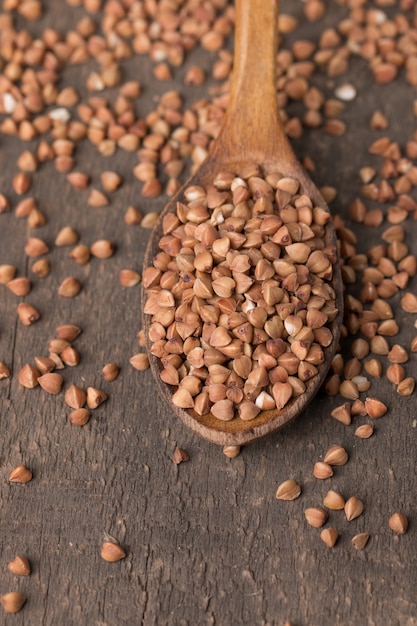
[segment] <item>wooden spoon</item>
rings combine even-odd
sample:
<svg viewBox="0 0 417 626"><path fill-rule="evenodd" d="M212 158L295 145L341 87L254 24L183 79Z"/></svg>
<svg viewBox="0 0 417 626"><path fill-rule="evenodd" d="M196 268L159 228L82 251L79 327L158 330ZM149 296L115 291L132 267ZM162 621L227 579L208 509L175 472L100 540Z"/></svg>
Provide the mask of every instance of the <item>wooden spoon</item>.
<svg viewBox="0 0 417 626"><path fill-rule="evenodd" d="M196 173L168 203L151 235L145 256L144 267L149 267L159 250L158 243L162 235L162 219L170 212L175 212L177 201L184 202L183 192L186 186L195 185L206 186L212 182L216 174L222 171L238 171L242 165L252 161L269 171L279 171L285 176L296 178L301 184L302 191L311 197L315 206L326 207L325 201L297 160L285 135L279 115L276 94L276 56L277 52L279 0L236 0L236 15L234 65L229 103L222 127L211 153ZM282 410L263 411L252 421L244 421L237 417L230 421L222 421L210 414L201 416L192 410L179 409L172 402L172 395L175 390L160 380L161 365L159 360L150 353L150 342L148 336L151 316L144 315L144 328L151 367L160 392L178 417L192 430L208 440L221 445L241 445L257 439L279 429L300 414L318 391L327 373L338 344L343 310L343 289L339 264L333 266L332 286L335 290L338 315L329 326L334 338L331 345L324 349L325 361L319 368L318 375L306 382L306 391L301 395L292 399ZM336 235L330 219L326 227L325 245L336 245ZM143 293L143 303L147 296Z"/></svg>

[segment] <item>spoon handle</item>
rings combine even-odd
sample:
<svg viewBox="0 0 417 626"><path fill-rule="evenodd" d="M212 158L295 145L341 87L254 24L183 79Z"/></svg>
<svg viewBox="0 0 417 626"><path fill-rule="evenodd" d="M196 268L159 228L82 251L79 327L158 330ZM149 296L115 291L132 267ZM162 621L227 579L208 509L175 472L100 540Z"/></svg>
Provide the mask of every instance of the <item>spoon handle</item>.
<svg viewBox="0 0 417 626"><path fill-rule="evenodd" d="M215 157L227 160L231 156L243 160L250 158L265 161L265 157L276 155L285 150L290 149L284 134L278 111L276 92L277 66L279 0L235 0L236 21L235 26L234 63L229 104L216 148L218 153Z"/></svg>

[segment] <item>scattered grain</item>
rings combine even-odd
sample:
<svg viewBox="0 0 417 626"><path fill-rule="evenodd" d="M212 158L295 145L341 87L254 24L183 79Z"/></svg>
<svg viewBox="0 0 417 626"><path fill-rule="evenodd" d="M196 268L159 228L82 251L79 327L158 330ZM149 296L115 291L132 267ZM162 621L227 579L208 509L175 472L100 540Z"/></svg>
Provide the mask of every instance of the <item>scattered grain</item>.
<svg viewBox="0 0 417 626"><path fill-rule="evenodd" d="M13 469L9 476L9 481L16 483L26 483L31 481L33 477L32 471L24 465L22 464Z"/></svg>
<svg viewBox="0 0 417 626"><path fill-rule="evenodd" d="M23 325L27 326L31 325L40 319L40 314L35 307L24 302L19 303L17 308L17 312L19 319Z"/></svg>
<svg viewBox="0 0 417 626"><path fill-rule="evenodd" d="M403 534L407 531L408 525L408 520L407 516L402 513L397 512L392 515L389 519L388 524L391 530L398 534Z"/></svg>
<svg viewBox="0 0 417 626"><path fill-rule="evenodd" d="M49 248L47 244L43 240L38 237L29 237L26 243L25 248L25 254L30 257L35 258L42 256L49 252Z"/></svg>
<svg viewBox="0 0 417 626"><path fill-rule="evenodd" d="M79 244L69 253L69 257L73 260L79 265L83 266L87 264L90 259L90 251L89 247L83 244Z"/></svg>
<svg viewBox="0 0 417 626"><path fill-rule="evenodd" d="M105 191L110 192L114 192L122 183L122 179L120 175L115 172L109 171L103 171L100 176L103 187Z"/></svg>
<svg viewBox="0 0 417 626"><path fill-rule="evenodd" d="M405 397L411 395L414 391L415 386L415 382L414 378L410 377L406 377L398 383L397 389L397 393L401 396Z"/></svg>
<svg viewBox="0 0 417 626"><path fill-rule="evenodd" d="M49 259L45 258L41 258L34 262L31 267L31 271L40 278L46 278L49 274L51 269L51 265Z"/></svg>
<svg viewBox="0 0 417 626"><path fill-rule="evenodd" d="M26 557L21 555L17 555L13 560L8 563L8 568L11 573L20 576L29 576L31 572L31 567L29 561Z"/></svg>
<svg viewBox="0 0 417 626"><path fill-rule="evenodd" d="M293 479L288 479L279 485L276 494L277 499L289 501L297 499L301 493L301 486Z"/></svg>
<svg viewBox="0 0 417 626"><path fill-rule="evenodd" d="M334 445L327 451L324 458L324 462L330 465L335 466L342 466L346 464L348 460L348 453L343 447L338 445Z"/></svg>
<svg viewBox="0 0 417 626"><path fill-rule="evenodd" d="M347 521L351 521L355 519L361 515L363 511L364 507L363 502L356 497L352 495L346 502L344 508L345 514Z"/></svg>
<svg viewBox="0 0 417 626"><path fill-rule="evenodd" d="M31 290L32 286L31 281L26 277L19 277L11 279L7 282L7 286L9 290L13 293L18 296L25 296L29 294Z"/></svg>
<svg viewBox="0 0 417 626"><path fill-rule="evenodd" d="M68 246L75 245L78 241L79 237L75 230L71 226L66 226L59 231L55 239L55 245L60 246Z"/></svg>
<svg viewBox="0 0 417 626"><path fill-rule="evenodd" d="M315 528L319 528L324 525L328 517L327 512L322 509L316 507L312 507L305 510L305 515L307 523Z"/></svg>
<svg viewBox="0 0 417 626"><path fill-rule="evenodd" d="M330 464L326 462L316 462L314 466L314 468L313 473L316 478L321 479L325 479L330 477L333 476L333 470Z"/></svg>
<svg viewBox="0 0 417 626"><path fill-rule="evenodd" d="M0 380L1 380L5 378L9 378L11 374L10 370L4 363L0 361Z"/></svg>
<svg viewBox="0 0 417 626"><path fill-rule="evenodd" d="M368 533L359 533L352 538L351 542L353 546L356 550L361 550L365 548L369 540L370 536Z"/></svg>
<svg viewBox="0 0 417 626"><path fill-rule="evenodd" d="M5 594L0 598L0 603L2 604L3 608L6 613L16 613L20 611L24 605L27 599L26 596L19 592L9 592Z"/></svg>
<svg viewBox="0 0 417 626"><path fill-rule="evenodd" d="M38 384L48 393L54 395L59 394L61 390L63 382L63 378L60 374L53 372L49 372L38 377Z"/></svg>
<svg viewBox="0 0 417 626"><path fill-rule="evenodd" d="M149 359L146 353L139 353L130 358L130 362L132 366L136 369L140 371L143 371L149 368Z"/></svg>
<svg viewBox="0 0 417 626"><path fill-rule="evenodd" d="M239 455L241 451L241 447L239 446L224 446L223 448L223 452L227 458L235 458Z"/></svg>
<svg viewBox="0 0 417 626"><path fill-rule="evenodd" d="M100 554L103 560L110 562L116 562L121 560L126 557L126 553L122 547L118 543L107 541L102 544Z"/></svg>
<svg viewBox="0 0 417 626"><path fill-rule="evenodd" d="M337 530L334 528L326 528L321 531L320 536L321 539L329 548L333 548L336 543L337 540L339 535Z"/></svg>
<svg viewBox="0 0 417 626"><path fill-rule="evenodd" d="M95 189L91 189L87 202L89 206L94 207L98 207L98 208L106 206L109 204L109 200L105 194L99 190Z"/></svg>
<svg viewBox="0 0 417 626"><path fill-rule="evenodd" d="M338 493L330 489L325 496L323 500L323 505L328 508L332 510L340 510L344 509L345 505L345 501L343 497Z"/></svg>
<svg viewBox="0 0 417 626"><path fill-rule="evenodd" d="M110 382L114 381L118 376L120 371L120 366L115 363L108 363L102 368L101 373L102 377L107 381Z"/></svg>
<svg viewBox="0 0 417 626"><path fill-rule="evenodd" d="M178 465L184 462L189 461L189 455L182 449L178 447L176 447L173 454L172 459L173 463L177 465Z"/></svg>
<svg viewBox="0 0 417 626"><path fill-rule="evenodd" d="M87 387L87 406L91 409L95 409L101 405L102 403L106 401L108 397L106 393L103 391L93 387Z"/></svg>
<svg viewBox="0 0 417 626"><path fill-rule="evenodd" d="M87 400L87 395L85 391L81 388L74 384L73 384L66 390L65 394L64 399L67 405L74 409L78 409L83 407Z"/></svg>
<svg viewBox="0 0 417 626"><path fill-rule="evenodd" d="M371 424L365 424L360 426L355 430L355 435L360 438L365 439L369 438L373 434L374 430Z"/></svg>
<svg viewBox="0 0 417 626"><path fill-rule="evenodd" d="M351 422L351 406L349 402L345 402L344 404L339 406L332 410L331 415L333 418L345 425L349 425Z"/></svg>
<svg viewBox="0 0 417 626"><path fill-rule="evenodd" d="M93 256L100 259L105 259L109 258L113 255L115 251L115 247L114 243L109 240L101 239L93 243L90 247L90 251Z"/></svg>
<svg viewBox="0 0 417 626"><path fill-rule="evenodd" d="M156 212L150 212L146 214L145 214L142 219L140 224L143 228L148 229L152 229L156 224L159 218L159 214Z"/></svg>
<svg viewBox="0 0 417 626"><path fill-rule="evenodd" d="M8 264L3 264L1 265L0 266L0 284L7 284L14 279L16 272L17 271L15 266Z"/></svg>
<svg viewBox="0 0 417 626"><path fill-rule="evenodd" d="M385 404L381 401L376 398L372 397L367 397L365 400L365 406L367 413L371 418L376 419L382 417L388 410Z"/></svg>
<svg viewBox="0 0 417 626"><path fill-rule="evenodd" d="M58 290L58 294L63 297L69 298L74 297L81 291L81 284L77 278L70 276L63 280L60 285Z"/></svg>
<svg viewBox="0 0 417 626"><path fill-rule="evenodd" d="M69 415L69 419L71 423L77 426L83 426L88 423L90 417L90 413L88 409L84 408L79 408L73 410Z"/></svg>
<svg viewBox="0 0 417 626"><path fill-rule="evenodd" d="M130 288L135 286L140 283L141 278L140 274L134 270L128 269L123 269L119 271L119 281L122 286Z"/></svg>

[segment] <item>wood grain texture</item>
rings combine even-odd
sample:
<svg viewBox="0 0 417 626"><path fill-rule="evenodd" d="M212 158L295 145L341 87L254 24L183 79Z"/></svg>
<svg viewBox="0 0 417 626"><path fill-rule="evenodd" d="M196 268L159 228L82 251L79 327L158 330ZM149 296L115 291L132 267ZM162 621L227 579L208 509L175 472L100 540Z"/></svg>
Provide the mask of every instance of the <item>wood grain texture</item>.
<svg viewBox="0 0 417 626"><path fill-rule="evenodd" d="M330 412L340 400L320 394L291 426L245 448L235 460L226 459L220 448L189 432L157 395L151 372L136 372L128 360L138 350L136 334L140 327L139 289L122 289L118 284L118 270L125 267L140 269L149 233L139 227L125 227L123 211L131 202L145 211L159 209L166 201L143 201L131 172L136 157L120 152L110 161L97 156L95 149L84 145L76 153L77 166L89 171L96 186L101 168L119 171L126 181L106 209L87 208L87 192L75 192L49 163L36 178L35 194L49 221L37 234L52 244L59 227L69 224L78 230L85 244L107 236L117 244L115 257L80 268L67 259L68 249L52 248L52 275L45 281L33 278L34 288L27 300L39 308L43 318L32 327L24 328L16 322L15 306L19 300L0 285L0 357L13 371L13 378L0 381L0 593L18 589L29 597L23 611L3 622L24 626L75 624L82 626L215 626L281 626L287 619L295 626L413 626L417 624L416 572L417 546L416 472L417 436L415 395L401 399L387 380L372 381L372 391L390 406L388 414L374 423L375 433L368 441L354 438L354 427L367 420L357 417L349 428L330 418ZM332 138L320 130L305 133L294 145L297 157L311 156L315 162L314 182L338 186L339 193L331 209L347 218L347 207L359 193L358 169L365 161L379 168L381 161L367 154L367 147L379 135L368 128L373 109L382 108L391 120L388 134L404 146L416 124L411 114L414 91L401 76L393 88L373 85L366 65L355 59L346 78L358 86L358 97L342 114L349 130L342 138ZM84 331L74 343L82 357L79 367L64 370L65 388L74 383L101 387L110 394L107 402L95 411L88 425L80 429L70 426L62 396L48 396L39 389L23 391L15 378L21 365L45 351L58 323L78 323ZM306 525L303 510L319 504L329 488L364 500L364 515L348 523L341 512L332 512L329 522L339 529L340 538L332 551L320 541L318 531ZM16 263L22 276L29 271L22 247L28 234L25 222L0 214L0 262ZM138 76L149 88L138 104L141 111L151 110L153 96L179 84L185 69L178 71L178 83L152 84L150 64L137 58L125 68L127 77ZM313 465L333 443L346 446L351 460L328 481L317 481L312 474ZM0 190L17 203L10 184L22 144L2 135L0 139ZM82 11L50 2L44 22L61 29L71 28ZM107 533L116 538L127 550L127 558L119 563L105 563L100 557L100 546ZM294 502L279 502L274 498L277 485L291 476L302 483L303 495ZM59 281L73 272L84 286L78 298L64 301L57 296ZM26 554L34 568L30 577L18 580L7 571L7 563L17 554ZM402 329L401 340L407 347L415 333L414 316L402 313L397 295L392 301ZM33 469L35 479L26 485L12 485L6 480L11 469L22 461ZM378 240L383 227L371 231L348 221L358 239L358 250L362 252ZM395 511L403 511L411 519L408 533L396 538L388 527L388 517ZM103 383L99 370L109 360L121 364L121 376L112 383ZM357 553L350 545L352 535L368 531L372 536L365 550ZM190 462L175 466L171 459L176 444L190 453ZM70 71L65 79L84 90L86 70ZM406 224L408 245L415 253L416 223L410 216ZM324 25L305 23L298 36L315 38ZM207 87L182 89L189 103L205 95ZM331 4L325 26L333 25L341 9ZM200 51L187 62L209 64L210 56ZM416 370L416 355L405 366L411 376ZM302 17L301 6L282 5ZM316 83L328 90L326 77L319 75ZM342 344L343 353L350 358L350 345Z"/></svg>

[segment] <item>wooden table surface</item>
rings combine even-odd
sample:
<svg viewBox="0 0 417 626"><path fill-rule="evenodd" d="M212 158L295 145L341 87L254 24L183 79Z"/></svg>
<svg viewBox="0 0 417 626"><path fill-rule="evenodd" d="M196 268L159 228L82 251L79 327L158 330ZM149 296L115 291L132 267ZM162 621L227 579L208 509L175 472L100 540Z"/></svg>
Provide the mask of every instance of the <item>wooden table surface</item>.
<svg viewBox="0 0 417 626"><path fill-rule="evenodd" d="M96 210L87 205L88 190L78 192L48 162L34 177L33 195L49 221L34 233L11 212L0 215L0 263L14 263L20 275L29 275L34 286L27 300L41 311L41 320L28 328L17 321L16 304L21 300L0 284L0 359L12 370L12 377L0 381L0 594L20 589L29 599L20 614L0 618L2 623L30 626L66 624L100 626L282 625L287 621L296 626L413 626L417 624L416 565L416 497L417 407L415 396L401 397L384 377L373 381L370 393L388 404L388 414L374 422L375 434L366 441L354 436L355 428L368 419L356 416L348 428L330 417L330 412L342 400L320 393L293 425L245 448L236 459L227 459L220 448L188 432L158 396L150 371L138 372L128 362L138 350L137 333L141 326L140 287L124 288L119 284L119 269L130 268L140 271L149 231L139 226L127 226L122 216L131 203L145 213L163 208L167 196L152 200L143 198L132 170L138 161L134 154L118 150L112 158L101 157L90 143L84 141L76 148L76 168L89 174L93 185L99 187L99 171L108 168L121 174L125 183L111 197L111 206ZM305 132L293 145L299 158L310 156L317 167L312 175L317 185L336 186L338 193L331 206L356 234L358 252L365 252L388 224L371 231L348 219L348 206L360 194L359 168L367 164L379 168L382 158L368 155L368 145L385 134L404 147L416 128L412 110L415 91L405 80L403 71L392 86L376 85L364 60L353 57L348 74L333 81L320 72L313 80L330 98L341 81L355 84L358 94L341 115L348 128L342 137L332 137L321 128ZM16 377L22 365L47 352L48 343L60 323L78 324L83 332L73 343L82 356L79 366L62 370L65 390L72 383L104 389L109 397L82 429L70 424L63 396L22 388ZM136 56L124 64L125 76L137 77L145 87L138 104L142 116L151 109L156 95L178 88L188 104L208 95L210 81L200 87L183 86L184 70L196 61L209 69L214 56L197 48L168 83L154 81L149 58ZM304 509L319 505L329 489L364 500L364 514L348 523L342 512L331 512L327 526L336 526L340 535L335 548L329 549L305 520ZM113 240L117 252L108 260L93 259L84 268L68 259L68 249L53 246L57 231L70 224L88 246L102 237ZM11 188L11 177L17 172L16 159L24 148L36 149L37 139L27 144L5 135L0 137L0 189L15 207L19 199ZM50 245L51 275L43 281L30 273L24 247L28 235L40 236ZM313 466L333 443L346 447L350 461L325 482L313 478ZM283 5L302 20L299 36L316 40L323 28L333 25L344 9L332 1L323 24L303 22L302 3ZM67 30L82 14L81 9L49 2L41 23ZM408 346L415 333L415 316L402 312L398 295L391 299L402 333L389 341ZM108 535L120 542L128 556L118 563L107 563L100 558L100 545ZM291 503L274 498L278 484L291 477L302 484L302 496ZM18 579L7 570L7 563L17 554L27 555L33 567L31 576ZM71 274L82 282L82 291L75 299L57 296L59 282ZM408 515L409 531L400 537L388 528L388 517L398 510ZM23 485L8 482L11 469L22 462L33 470L33 481ZM65 81L81 90L94 62L66 72ZM376 107L390 119L387 131L370 130L369 120ZM114 382L104 382L99 371L108 362L119 363L122 372ZM411 215L405 224L409 249L416 254L416 222ZM359 531L372 535L365 549L357 552L350 543ZM176 445L187 451L191 460L176 466L171 459ZM406 373L415 374L416 354L411 352ZM340 345L346 359L350 358L349 340ZM417 281L413 278L407 289L415 291ZM37 32L38 22L27 26Z"/></svg>

